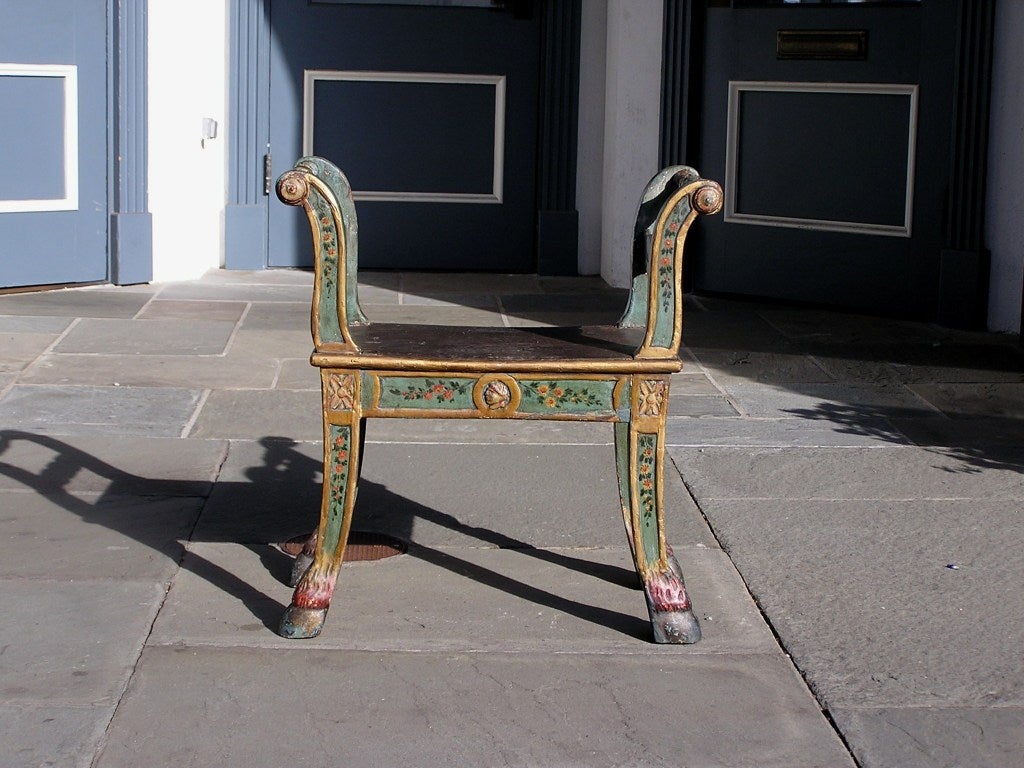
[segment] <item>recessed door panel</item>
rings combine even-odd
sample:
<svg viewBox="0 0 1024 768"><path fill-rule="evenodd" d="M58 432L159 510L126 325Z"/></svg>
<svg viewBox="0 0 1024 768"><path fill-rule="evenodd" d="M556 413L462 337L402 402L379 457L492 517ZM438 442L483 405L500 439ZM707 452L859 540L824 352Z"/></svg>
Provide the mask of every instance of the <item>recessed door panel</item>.
<svg viewBox="0 0 1024 768"><path fill-rule="evenodd" d="M272 3L271 126L270 137L275 176L303 154L319 154L336 163L350 179L356 200L360 234L359 255L361 267L519 272L535 270L537 129L540 28L536 13L523 18L489 5L302 3ZM304 221L274 199L269 213L271 266L306 266L312 256Z"/></svg>
<svg viewBox="0 0 1024 768"><path fill-rule="evenodd" d="M710 220L694 251L694 287L705 292L748 295L923 317L933 316L937 300L944 209L948 187L956 21L950 4L909 2L865 3L826 2L822 3L735 2L706 4L704 24L706 46L700 124L700 170L709 177L723 179L727 198L723 216Z"/></svg>
<svg viewBox="0 0 1024 768"><path fill-rule="evenodd" d="M32 3L0 0L0 111L0 287L104 281L108 275L107 239L106 136L106 4L101 0L42 0Z"/></svg>

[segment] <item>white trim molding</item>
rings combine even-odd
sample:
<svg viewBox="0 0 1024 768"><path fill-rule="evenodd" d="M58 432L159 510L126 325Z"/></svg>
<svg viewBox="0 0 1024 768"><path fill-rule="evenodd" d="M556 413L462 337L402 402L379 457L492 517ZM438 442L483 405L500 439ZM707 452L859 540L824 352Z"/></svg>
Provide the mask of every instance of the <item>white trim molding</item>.
<svg viewBox="0 0 1024 768"><path fill-rule="evenodd" d="M39 199L0 199L0 213L9 213L77 210L79 205L78 176L78 100L77 65L51 65L0 63L0 76L13 77L41 77L60 78L64 80L64 119L63 124L64 196L59 198Z"/></svg>
<svg viewBox="0 0 1024 768"><path fill-rule="evenodd" d="M901 237L910 237L913 212L913 199L918 111L918 86L913 84L740 81L729 81L726 149L724 222L733 223ZM873 222L841 221L779 216L736 211L736 198L741 120L740 98L742 93L752 91L782 93L810 93L884 95L901 95L909 97L909 110L907 131L908 147L906 164L904 222L900 225L881 224Z"/></svg>
<svg viewBox="0 0 1024 768"><path fill-rule="evenodd" d="M449 73L362 71L305 70L303 94L303 155L313 155L314 121L314 92L317 81L337 81L489 85L494 87L494 122L492 192L484 193L422 192L371 190L352 191L356 201L372 201L500 204L503 200L506 77L502 75L489 75Z"/></svg>

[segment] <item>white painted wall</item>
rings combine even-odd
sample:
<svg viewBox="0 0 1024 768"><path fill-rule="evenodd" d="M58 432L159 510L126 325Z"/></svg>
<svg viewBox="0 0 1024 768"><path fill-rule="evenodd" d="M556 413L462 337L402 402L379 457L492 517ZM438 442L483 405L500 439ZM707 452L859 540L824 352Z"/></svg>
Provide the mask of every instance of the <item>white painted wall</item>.
<svg viewBox="0 0 1024 768"><path fill-rule="evenodd" d="M659 151L663 0L607 0L606 82L603 166L601 275L611 286L628 287L631 282L631 260L632 234L638 204L645 185L658 169Z"/></svg>
<svg viewBox="0 0 1024 768"><path fill-rule="evenodd" d="M995 6L995 39L991 101L989 171L987 191L986 238L991 254L991 260L988 325L992 331L1021 332L1021 306L1024 283L1024 97L1024 68L1021 64L1024 59L1024 2L1001 2Z"/></svg>
<svg viewBox="0 0 1024 768"><path fill-rule="evenodd" d="M227 0L150 0L148 21L149 39L148 83L149 91L149 207L153 222L154 282L195 278L221 265L223 250L222 217L226 193L226 102L228 45ZM202 118L211 117L218 121L218 137L201 144Z"/></svg>

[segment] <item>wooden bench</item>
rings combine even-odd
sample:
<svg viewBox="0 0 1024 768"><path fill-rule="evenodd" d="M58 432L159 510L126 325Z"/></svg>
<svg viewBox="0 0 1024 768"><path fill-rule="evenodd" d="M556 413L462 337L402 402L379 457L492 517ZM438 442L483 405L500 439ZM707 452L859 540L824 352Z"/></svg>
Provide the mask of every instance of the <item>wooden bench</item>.
<svg viewBox="0 0 1024 768"><path fill-rule="evenodd" d="M347 178L327 160L309 156L280 177L276 188L281 201L305 208L312 230L315 261L315 277L312 306L313 364L321 370L324 441L324 477L320 527L294 565L294 597L279 626L282 637L313 638L321 631L345 552L356 494L366 418L549 419L613 423L621 510L636 569L642 583L657 643L693 643L701 637L679 566L665 539L663 493L666 414L671 373L679 371L683 300L681 281L684 238L696 215L718 212L722 199L721 187L681 165L657 173L642 194L635 230L633 285L624 315L617 325L564 328L485 328L369 323L358 305L356 212Z"/></svg>

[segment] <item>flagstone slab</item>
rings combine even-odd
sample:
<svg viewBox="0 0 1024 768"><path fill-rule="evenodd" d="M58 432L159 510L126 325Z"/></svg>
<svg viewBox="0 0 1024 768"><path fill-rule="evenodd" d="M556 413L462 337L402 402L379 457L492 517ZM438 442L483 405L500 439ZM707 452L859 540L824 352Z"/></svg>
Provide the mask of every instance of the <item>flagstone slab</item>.
<svg viewBox="0 0 1024 768"><path fill-rule="evenodd" d="M322 440L321 400L319 391L275 390L240 390L216 390L210 393L188 435L189 438L218 439L258 439L266 437L289 438L297 440Z"/></svg>
<svg viewBox="0 0 1024 768"><path fill-rule="evenodd" d="M497 312L499 308L498 298L492 293L462 293L437 293L423 296L410 293L401 295L401 301L402 305L430 307L462 307L484 309ZM360 299L364 299L360 288Z"/></svg>
<svg viewBox="0 0 1024 768"><path fill-rule="evenodd" d="M255 359L234 353L226 355L194 356L184 355L84 354L49 354L42 357L20 377L20 383L72 386L107 386L169 387L216 389L249 388L254 389L270 389L278 375L280 365L274 360L260 357Z"/></svg>
<svg viewBox="0 0 1024 768"><path fill-rule="evenodd" d="M320 375L320 369L311 366L308 355L297 359L284 359L280 361L279 374L275 383L275 388L280 389L303 390L314 390L319 391L321 386Z"/></svg>
<svg viewBox="0 0 1024 768"><path fill-rule="evenodd" d="M676 447L738 448L759 449L860 447L864 448L906 444L910 442L887 418L859 418L853 423L830 422L824 419L811 419L794 416L789 418L727 417L688 418L683 416L675 417L670 413L666 427L666 442L675 452Z"/></svg>
<svg viewBox="0 0 1024 768"><path fill-rule="evenodd" d="M178 437L191 419L200 401L202 392L194 389L162 387L108 387L82 386L72 387L15 385L0 401L0 424L11 429L28 431L49 435L97 434L158 437Z"/></svg>
<svg viewBox="0 0 1024 768"><path fill-rule="evenodd" d="M970 766L974 768L1018 768L1024 749L1024 709L1017 707L996 707L974 708L939 708L837 709L833 713L862 768L887 768L894 765L903 768L939 768L945 766Z"/></svg>
<svg viewBox="0 0 1024 768"><path fill-rule="evenodd" d="M180 356L223 354L235 326L235 322L192 319L185 324L179 319L154 319L143 322L131 320L84 318L65 335L54 349L55 353L79 353Z"/></svg>
<svg viewBox="0 0 1024 768"><path fill-rule="evenodd" d="M1024 500L1024 485L1019 472L996 466L983 466L969 457L952 455L917 447L891 445L883 448L702 448L673 448L670 453L691 491L700 503L708 499L901 499Z"/></svg>
<svg viewBox="0 0 1024 768"><path fill-rule="evenodd" d="M0 517L0 578L75 579L124 579L168 581L177 569L188 539L203 503L202 499L179 497L175 498L108 496L54 492L46 497L30 492L0 491L0 504L4 511Z"/></svg>
<svg viewBox="0 0 1024 768"><path fill-rule="evenodd" d="M106 727L113 714L113 706L78 706L16 705L0 704L0 730L4 735L4 765L9 768L90 768Z"/></svg>
<svg viewBox="0 0 1024 768"><path fill-rule="evenodd" d="M0 434L0 489L30 490L50 498L69 493L90 493L114 496L187 496L204 497L208 495L227 450L227 442L212 440L159 439L124 435L50 436L4 429Z"/></svg>
<svg viewBox="0 0 1024 768"><path fill-rule="evenodd" d="M450 306L429 306L404 303L398 306L367 305L362 308L371 322L383 322L405 324L421 324L451 326L500 327L504 325L502 317L498 312L476 307Z"/></svg>
<svg viewBox="0 0 1024 768"><path fill-rule="evenodd" d="M243 301L212 301L164 300L157 298L146 305L136 318L145 320L166 319L218 321L235 323L239 320L245 311L248 303Z"/></svg>
<svg viewBox="0 0 1024 768"><path fill-rule="evenodd" d="M379 532L432 546L514 547L591 546L621 545L626 541L611 446L487 445L451 445L443 446L367 443L353 523L356 530ZM195 533L196 540L277 543L313 530L318 522L321 496L322 461L320 444L268 440L258 443L234 442ZM698 543L715 547L715 542L677 473L669 472L665 482L666 524L670 543L679 546Z"/></svg>
<svg viewBox="0 0 1024 768"><path fill-rule="evenodd" d="M961 418L965 416L996 417L1024 421L1024 383L1008 382L974 382L972 383L917 383L910 385L911 389L934 406L938 410L954 418Z"/></svg>
<svg viewBox="0 0 1024 768"><path fill-rule="evenodd" d="M707 371L720 383L739 380L775 384L802 383L828 383L833 381L832 377L807 355L778 352L753 351L747 348L728 349L694 346L691 339L689 348L703 369Z"/></svg>
<svg viewBox="0 0 1024 768"><path fill-rule="evenodd" d="M297 302L261 302L253 303L246 314L241 327L247 330L277 330L300 331L310 337L311 309L311 303L309 297L305 300Z"/></svg>
<svg viewBox="0 0 1024 768"><path fill-rule="evenodd" d="M51 346L58 337L56 333L0 332L0 373L16 373L24 370Z"/></svg>
<svg viewBox="0 0 1024 768"><path fill-rule="evenodd" d="M454 273L402 272L400 280L402 293L423 296L456 293L468 293L515 294L525 292L535 292L541 283L537 275L527 274L513 275L485 273Z"/></svg>
<svg viewBox="0 0 1024 768"><path fill-rule="evenodd" d="M81 288L13 294L0 297L0 315L29 316L52 316L69 318L82 317L111 318L133 318L148 303L159 289L143 285L137 290L127 290L123 287L113 288Z"/></svg>
<svg viewBox="0 0 1024 768"><path fill-rule="evenodd" d="M73 322L73 318L54 316L28 316L6 315L0 314L0 334L37 334L58 335L65 330ZM0 308L4 303L0 298Z"/></svg>
<svg viewBox="0 0 1024 768"><path fill-rule="evenodd" d="M1020 676L1024 635L1024 598L1019 583L1024 567L1024 525L1020 501L944 500L825 501L753 499L708 501L701 505L717 535L811 687L828 707L932 707L1024 705L1024 679Z"/></svg>
<svg viewBox="0 0 1024 768"><path fill-rule="evenodd" d="M149 640L151 645L253 646L271 648L326 648L389 651L475 651L575 653L582 652L670 655L684 651L654 644L646 605L627 547L528 549L522 550L412 546L407 554L369 562L344 564L324 629L319 637L300 641L281 638L275 630L293 591L285 583L292 559L272 548L226 544L193 544L183 562ZM686 654L777 653L776 643L729 560L720 551L704 547L675 548L704 634L701 642L685 649Z"/></svg>
<svg viewBox="0 0 1024 768"><path fill-rule="evenodd" d="M311 287L313 282L313 273L311 269L295 268L271 268L255 270L242 270L217 268L208 270L198 281L203 284L243 286L290 285L301 285Z"/></svg>
<svg viewBox="0 0 1024 768"><path fill-rule="evenodd" d="M326 755L333 764L351 766L515 765L520 766L757 766L764 768L852 767L851 759L781 655L723 655L590 656L583 654L374 653L314 651L268 651L183 647L147 649L126 699L116 713L96 768L119 766L242 765L254 767L322 763Z"/></svg>
<svg viewBox="0 0 1024 768"><path fill-rule="evenodd" d="M227 350L227 354L255 361L294 358L308 358L313 351L313 344L308 326L306 329L241 329L236 332ZM244 380L238 384L244 385Z"/></svg>
<svg viewBox="0 0 1024 768"><path fill-rule="evenodd" d="M456 444L463 443L473 444L484 443L492 444L529 443L570 446L575 445L612 445L614 438L613 427L609 424L560 421L480 419L370 419L367 423L367 442L394 443Z"/></svg>
<svg viewBox="0 0 1024 768"><path fill-rule="evenodd" d="M779 418L796 417L833 423L839 426L854 426L862 422L869 423L898 416L903 418L934 415L937 411L930 403L901 384L881 385L818 383L795 383L769 385L730 380L722 386L746 416Z"/></svg>
<svg viewBox="0 0 1024 768"><path fill-rule="evenodd" d="M166 593L162 583L119 580L81 581L49 581L21 578L13 580L0 580L0 613L15 620L0 623L0 696L5 704L29 704L111 706L116 704L134 668L157 611Z"/></svg>
<svg viewBox="0 0 1024 768"><path fill-rule="evenodd" d="M172 283L162 287L159 296L160 300L184 300L274 302L310 302L312 279L303 274L301 282L292 285L291 281L235 283L227 281L220 282L212 281Z"/></svg>

